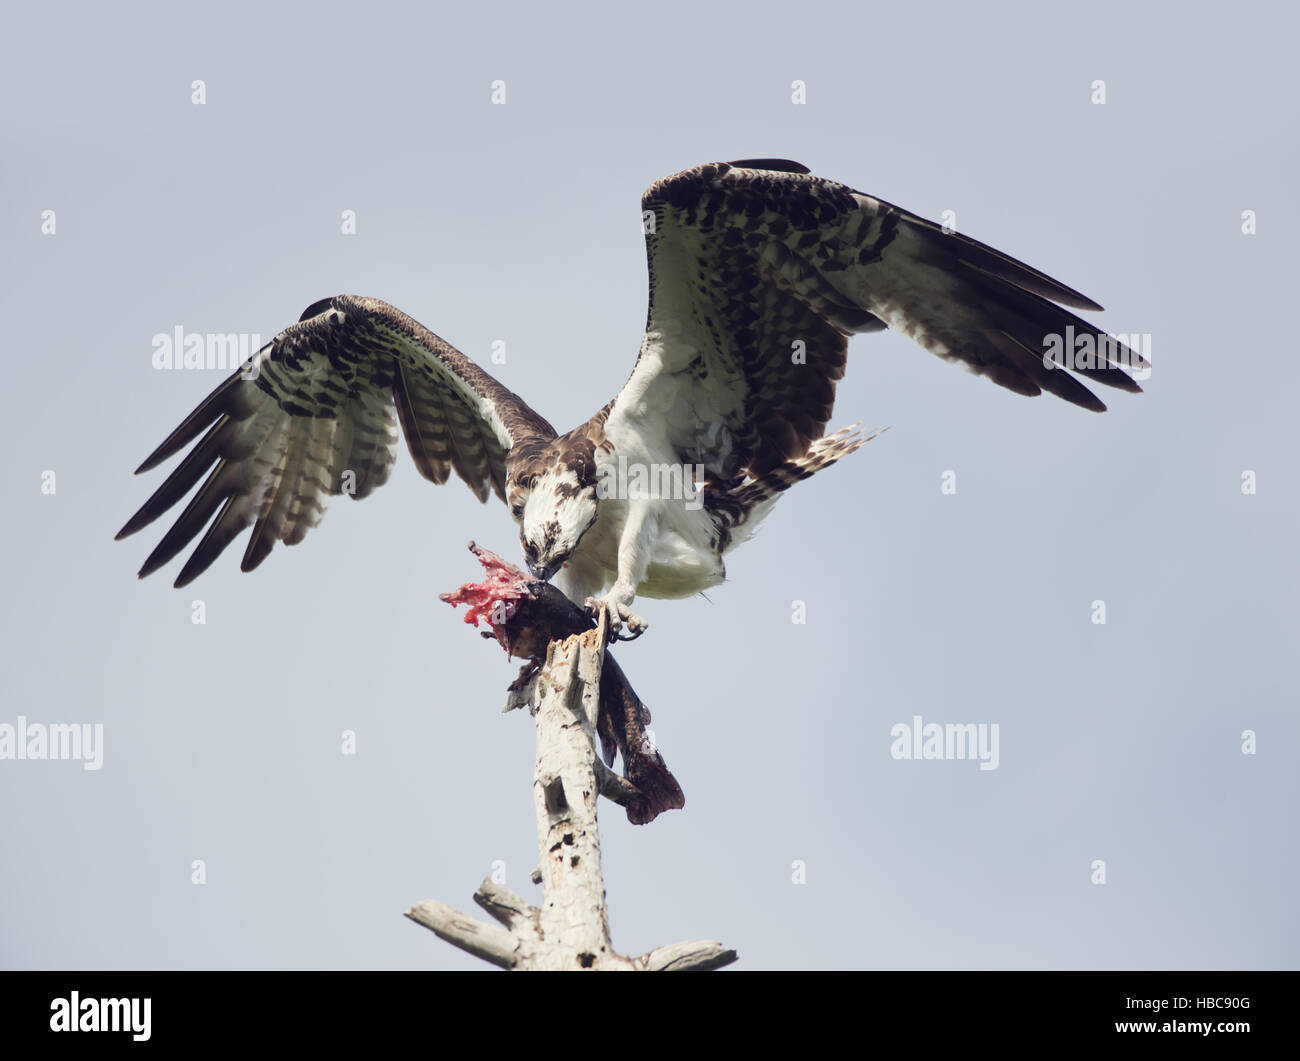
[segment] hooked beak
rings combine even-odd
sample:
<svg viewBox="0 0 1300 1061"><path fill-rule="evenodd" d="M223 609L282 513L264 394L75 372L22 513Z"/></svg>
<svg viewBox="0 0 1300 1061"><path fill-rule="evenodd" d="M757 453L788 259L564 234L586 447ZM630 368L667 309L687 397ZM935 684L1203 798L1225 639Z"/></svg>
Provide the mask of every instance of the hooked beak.
<svg viewBox="0 0 1300 1061"><path fill-rule="evenodd" d="M548 581L553 575L563 564L563 559L555 559L549 565L541 566L528 561L527 565L534 577L542 581Z"/></svg>

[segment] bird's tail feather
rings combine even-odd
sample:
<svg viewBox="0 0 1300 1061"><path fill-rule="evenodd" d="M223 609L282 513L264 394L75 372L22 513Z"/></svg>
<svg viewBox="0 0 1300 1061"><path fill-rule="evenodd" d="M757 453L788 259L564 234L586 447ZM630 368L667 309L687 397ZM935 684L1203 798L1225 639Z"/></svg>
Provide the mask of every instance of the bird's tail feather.
<svg viewBox="0 0 1300 1061"><path fill-rule="evenodd" d="M815 440L803 455L785 462L731 492L728 514L733 528L745 530L733 544L745 539L767 513L781 493L854 452L887 429L883 428L864 434L860 431L860 424L855 424Z"/></svg>

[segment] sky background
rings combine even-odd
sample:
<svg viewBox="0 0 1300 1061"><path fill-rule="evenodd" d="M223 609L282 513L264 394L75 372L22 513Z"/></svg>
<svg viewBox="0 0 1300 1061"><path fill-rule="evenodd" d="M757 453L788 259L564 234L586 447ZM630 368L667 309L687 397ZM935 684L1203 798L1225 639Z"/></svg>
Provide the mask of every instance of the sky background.
<svg viewBox="0 0 1300 1061"><path fill-rule="evenodd" d="M237 570L243 539L185 591L170 588L181 559L142 583L134 575L165 525L116 544L112 536L166 475L130 473L225 374L154 369L152 336L170 331L275 334L314 300L344 292L384 298L440 333L566 431L610 399L630 372L645 321L646 281L638 196L652 180L704 161L781 156L933 219L953 209L958 227L1100 301L1108 331L1149 334L1154 368L1141 396L1105 390L1106 415L1009 393L889 333L853 339L833 422L892 429L787 496L706 600L638 602L650 632L617 652L688 802L643 828L602 804L604 867L615 947L632 956L674 941L711 937L739 950L741 968L1296 968L1299 527L1295 288L1299 124L1294 15L1274 4L1204 7L851 4L465 6L28 6L9 12L0 71L0 304L7 328L0 722L102 723L104 765L0 760L0 966L11 968L482 968L400 915L426 897L476 913L470 894L499 861L509 886L537 902L530 719L498 713L516 668L437 598L476 574L468 538L518 560L517 532L503 505L421 480L403 448L391 482L360 505L337 498L321 527L247 576ZM894 761L889 728L913 718L999 724L1000 763Z"/></svg>

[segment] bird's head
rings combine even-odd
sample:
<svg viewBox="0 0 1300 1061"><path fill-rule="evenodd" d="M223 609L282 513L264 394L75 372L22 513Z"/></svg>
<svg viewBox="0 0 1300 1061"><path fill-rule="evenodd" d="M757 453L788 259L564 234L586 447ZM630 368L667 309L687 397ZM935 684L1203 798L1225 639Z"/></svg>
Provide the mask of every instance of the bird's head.
<svg viewBox="0 0 1300 1061"><path fill-rule="evenodd" d="M587 474L586 462L569 463L559 460L541 466L523 467L511 473L507 485L507 496L513 516L521 523L521 544L528 567L536 578L548 581L573 553L582 537L597 520L597 485L594 476Z"/></svg>

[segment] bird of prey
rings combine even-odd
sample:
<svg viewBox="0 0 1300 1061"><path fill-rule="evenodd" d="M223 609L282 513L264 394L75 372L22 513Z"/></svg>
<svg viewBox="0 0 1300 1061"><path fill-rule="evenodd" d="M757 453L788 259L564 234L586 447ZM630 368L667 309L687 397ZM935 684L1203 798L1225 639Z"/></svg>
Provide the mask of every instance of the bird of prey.
<svg viewBox="0 0 1300 1061"><path fill-rule="evenodd" d="M482 501L495 492L519 525L524 558L536 578L555 580L571 600L599 610L629 638L645 628L630 606L637 595L678 599L723 582L725 554L750 535L784 490L855 451L868 439L852 429L826 433L851 334L894 328L930 351L1023 396L1049 392L1085 409L1105 411L1101 401L1045 349L1060 335L1087 336L1101 353L1068 366L1085 380L1134 392L1141 389L1125 368L1146 368L1145 360L1063 307L1100 310L1096 302L997 250L783 159L752 159L698 166L654 182L641 199L649 269L649 312L638 358L622 391L584 423L564 434L458 350L402 312L377 299L343 295L316 302L212 392L136 470L146 472L195 443L178 466L120 531L119 539L146 527L203 483L140 569L141 578L163 566L202 534L175 581L177 588L195 579L245 528L252 527L240 567L257 568L278 541L296 545L320 520L330 497L343 493L360 500L386 481L397 455L399 423L418 472L439 485L454 471Z"/></svg>

